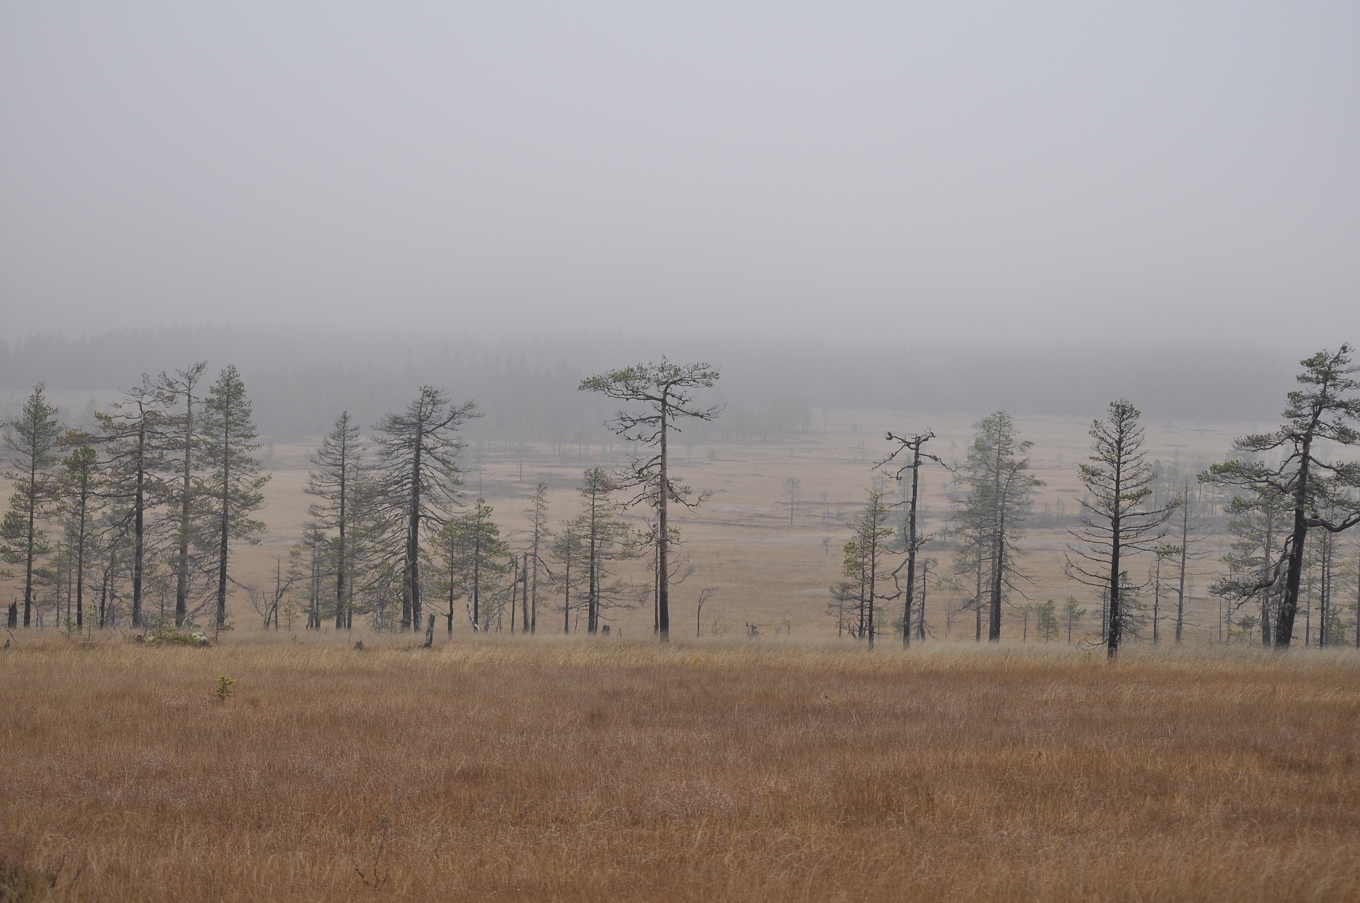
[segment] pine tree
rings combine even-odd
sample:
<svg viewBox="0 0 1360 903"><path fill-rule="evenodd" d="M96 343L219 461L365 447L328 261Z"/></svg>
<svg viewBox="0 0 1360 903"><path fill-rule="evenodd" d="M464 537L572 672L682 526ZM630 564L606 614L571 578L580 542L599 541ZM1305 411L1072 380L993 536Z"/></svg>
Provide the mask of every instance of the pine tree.
<svg viewBox="0 0 1360 903"><path fill-rule="evenodd" d="M671 479L669 472L668 440L679 419L713 420L721 410L720 405L701 409L693 405L693 394L696 389L714 387L720 373L703 362L677 366L663 358L659 365L641 364L585 379L579 385L580 390L599 392L610 398L645 405L643 412L621 410L609 425L615 433L654 451L635 457L630 472L619 482L637 487L639 491L629 504L646 503L655 509L657 521L657 628L661 642L669 642L670 530L667 505L673 501L686 506L698 505L705 496L696 496L690 488Z"/></svg>
<svg viewBox="0 0 1360 903"><path fill-rule="evenodd" d="M924 452L923 445L935 437L932 429L908 437L898 436L891 432L887 433L886 439L899 445L882 464L893 462L899 454L910 451L911 462L904 464L896 471L895 478L902 482L907 471L911 472L910 492L908 498L908 514L904 539L906 556L907 584L904 597L901 631L903 648L909 647L912 633L911 620L915 602L916 568L917 556L925 540L918 533L917 525L921 466L923 462L932 462L943 466L944 462L937 456ZM924 635L924 613L920 625L922 638ZM922 595L924 601L924 573Z"/></svg>
<svg viewBox="0 0 1360 903"><path fill-rule="evenodd" d="M335 578L335 622L337 631L348 626L348 606L353 560L351 545L355 505L355 488L362 471L362 454L358 426L352 420L348 411L343 411L311 460L307 491L319 500L309 505L309 514L315 526L322 531L335 530L332 546Z"/></svg>
<svg viewBox="0 0 1360 903"><path fill-rule="evenodd" d="M106 584L116 578L118 560L125 557L131 572L132 593L130 617L134 628L143 626L143 602L149 554L154 544L153 524L148 517L166 496L161 476L165 436L162 429L167 419L150 378L144 375L141 384L124 392L124 399L114 404L110 412L95 412L95 418L107 458L105 493L109 502L111 522L108 527L110 563Z"/></svg>
<svg viewBox="0 0 1360 903"><path fill-rule="evenodd" d="M1289 521L1289 499L1263 490L1252 493L1249 497L1235 496L1228 507L1229 551L1221 557L1228 571L1216 580L1209 592L1220 597L1234 610L1253 599L1258 603L1263 646L1272 646L1272 628L1282 585L1274 579L1276 563L1280 560Z"/></svg>
<svg viewBox="0 0 1360 903"><path fill-rule="evenodd" d="M548 506L547 493L549 485L545 482L539 482L530 501L530 507L523 512L532 524L531 543L529 551L529 557L526 592L529 608L526 617L527 631L536 634L536 624L539 605L538 596L539 573L543 562L542 558L545 547L552 541L552 535L547 528Z"/></svg>
<svg viewBox="0 0 1360 903"><path fill-rule="evenodd" d="M95 525L100 511L100 488L101 476L97 454L86 434L72 432L63 437L63 444L72 449L63 460L60 476L59 503L64 522L67 546L72 550L75 579L75 624L78 629L84 625L84 599L85 577L89 560Z"/></svg>
<svg viewBox="0 0 1360 903"><path fill-rule="evenodd" d="M579 567L584 570L583 577L586 594L585 605L588 633L595 634L601 628L601 611L615 604L626 594L626 585L611 577L610 562L632 556L638 544L629 525L620 518L622 506L612 500L609 494L618 487L601 467L585 471L578 490L581 500L581 511L571 523L572 532L580 538L581 547Z"/></svg>
<svg viewBox="0 0 1360 903"><path fill-rule="evenodd" d="M1013 579L1020 574L1015 562L1024 518L1029 513L1033 491L1044 483L1029 473L1028 453L1033 442L1019 440L1013 419L1006 412L996 412L974 425L976 434L967 458L965 482L969 489L963 508L963 518L971 523L970 533L976 535L987 567L988 640L995 642L1000 640L1002 604Z"/></svg>
<svg viewBox="0 0 1360 903"><path fill-rule="evenodd" d="M212 553L216 566L216 606L215 623L218 631L226 626L226 596L229 583L229 557L231 540L256 543L266 525L250 516L264 504L262 490L270 475L259 475L262 463L253 453L260 447L245 386L235 366L230 365L223 369L210 389L203 406L202 450L206 473L203 480L202 495L211 507L215 522Z"/></svg>
<svg viewBox="0 0 1360 903"><path fill-rule="evenodd" d="M509 568L505 563L509 552L509 545L501 536L499 527L492 518L493 508L480 497L471 508L446 522L436 537L435 546L443 556L446 570L447 614L447 632L452 635L454 603L458 598L466 598L469 621L474 631L484 632L489 629L494 611L493 607L484 603L495 599Z"/></svg>
<svg viewBox="0 0 1360 903"><path fill-rule="evenodd" d="M572 629L572 615L582 607L581 599L583 579L580 563L583 556L584 543L573 522L569 521L554 535L550 547L551 557L561 565L558 573L552 577L553 584L561 589L563 596L562 607L564 634L570 634Z"/></svg>
<svg viewBox="0 0 1360 903"><path fill-rule="evenodd" d="M23 627L31 626L34 597L35 570L43 557L51 552L41 522L55 494L53 471L58 463L58 442L60 434L56 407L47 402L44 383L38 383L26 401L19 417L10 421L4 434L4 443L10 467L2 473L14 486L7 513L0 525L0 553L6 562L24 565L24 594Z"/></svg>
<svg viewBox="0 0 1360 903"><path fill-rule="evenodd" d="M1153 550L1164 534L1160 531L1179 503L1174 499L1157 508L1146 507L1155 474L1144 453L1145 434L1138 422L1140 412L1124 399L1110 403L1106 418L1094 421L1091 430L1093 454L1088 458L1092 463L1079 465L1079 475L1089 494L1081 500L1081 531L1070 531L1082 546L1068 546L1067 573L1090 586L1104 589L1107 594L1107 657L1116 659L1124 627L1137 621L1133 597L1126 612L1121 604L1123 592L1132 589L1127 573L1128 555Z"/></svg>
<svg viewBox="0 0 1360 903"><path fill-rule="evenodd" d="M890 595L882 593L879 588L891 575L882 561L895 530L888 526L889 512L883 501L882 492L876 489L870 492L864 509L848 525L852 532L852 538L844 545L842 572L854 601L856 615L851 632L858 638L867 640L869 648L873 649L877 632L876 613L879 601L894 598L895 594ZM837 592L837 586L832 586L833 598Z"/></svg>
<svg viewBox="0 0 1360 903"><path fill-rule="evenodd" d="M402 570L401 596L402 600L401 628L420 631L422 618L420 566L423 543L428 535L443 526L461 485L456 457L463 446L456 431L476 413L472 402L452 407L443 392L424 385L403 413L386 415L377 428L376 496L395 540L401 545L397 554Z"/></svg>
<svg viewBox="0 0 1360 903"><path fill-rule="evenodd" d="M1283 584L1274 626L1274 643L1277 648L1288 648L1292 639L1305 558L1305 544L1310 530L1321 529L1336 534L1360 523L1360 505L1355 492L1360 486L1360 461L1341 461L1323 452L1336 447L1360 447L1360 431L1353 425L1360 420L1360 398L1353 395L1360 385L1353 376L1360 368L1351 363L1352 346L1344 344L1335 352L1322 351L1300 362L1305 370L1295 378L1304 388L1288 393L1283 425L1273 433L1241 436L1234 443L1235 459L1215 464L1199 478L1206 482L1239 487L1289 500L1290 518L1281 553L1277 555L1261 587ZM1275 461L1267 461L1266 456L1278 456Z"/></svg>
<svg viewBox="0 0 1360 903"><path fill-rule="evenodd" d="M202 399L197 395L198 385L207 366L207 362L198 362L171 374L163 370L152 384L160 407L164 412L160 432L165 437L161 462L174 476L163 483L174 526L174 570L176 579L175 624L181 627L187 618L192 579L197 573L196 549L203 547L203 531L212 527L199 522L196 495L198 487L195 469L201 458L199 451L199 425L195 409Z"/></svg>

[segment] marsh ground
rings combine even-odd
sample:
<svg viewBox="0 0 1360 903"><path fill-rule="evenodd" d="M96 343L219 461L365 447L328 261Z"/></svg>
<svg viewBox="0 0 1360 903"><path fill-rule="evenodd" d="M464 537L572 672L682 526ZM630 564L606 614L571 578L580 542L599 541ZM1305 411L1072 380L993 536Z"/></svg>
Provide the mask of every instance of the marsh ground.
<svg viewBox="0 0 1360 903"><path fill-rule="evenodd" d="M933 428L938 435L929 446L946 460L962 460L972 439L975 416L853 411L815 413L811 430L775 441L688 446L682 438L672 448L678 478L713 495L700 507L675 514L694 573L672 591L672 622L675 635L743 636L749 623L763 634L820 639L835 636L835 620L827 614L831 584L839 580L846 521L862 507L870 487L877 484L900 501L902 487L873 466L891 450L883 433ZM1047 484L1035 494L1036 523L1027 530L1021 566L1030 578L1005 612L1004 636L1019 638L1024 628L1018 605L1076 595L1091 612L1099 612L1098 595L1063 576L1063 559L1081 493L1075 466L1089 455L1088 418L1016 418L1022 438L1033 440L1032 467ZM495 519L517 548L526 542L526 500L540 480L549 484L553 522L574 516L580 506L574 491L586 467L624 465L628 449L618 445L473 443L464 451L466 498L485 497L495 508ZM263 516L271 530L262 545L238 551L243 582L264 587L272 581L275 562L301 534L308 498L304 492L308 457L315 443L270 446L267 460L273 475ZM1193 474L1226 452L1234 436L1259 426L1239 423L1201 424L1148 422L1148 457L1185 470L1196 493ZM970 591L938 581L952 571L953 556L942 543L927 548L934 574L927 586L927 618L932 639L973 638L972 613L959 611ZM1206 592L1219 566L1222 536L1206 536L1196 548L1203 554L1191 565L1187 639L1194 644L1219 639L1218 603ZM941 467L922 472L922 531L936 534L947 524L950 474ZM637 608L617 608L606 613L607 621L630 637L652 632L652 612L649 602ZM238 629L252 630L257 620L240 593L232 604ZM619 570L639 583L647 582L647 565L624 562ZM548 611L539 620L548 630L561 631L561 615ZM703 588L715 589L699 620L696 602ZM1075 632L1100 631L1095 614ZM791 518L789 480L799 481ZM1134 570L1145 570L1152 562L1134 561ZM543 602L550 609L561 601L550 597ZM456 620L457 630L468 630L463 617Z"/></svg>
<svg viewBox="0 0 1360 903"><path fill-rule="evenodd" d="M1346 900L1360 895L1360 664L1349 651L1271 656L1244 649L1129 650L1115 666L1066 646L937 644L904 653L794 640L633 641L485 636L424 649L394 638L357 650L314 635L305 642L231 639L210 649L156 648L111 638L91 643L27 635L0 655L0 878L51 899L117 901L412 899L505 900L1110 900ZM215 693L223 675L235 681L226 699Z"/></svg>

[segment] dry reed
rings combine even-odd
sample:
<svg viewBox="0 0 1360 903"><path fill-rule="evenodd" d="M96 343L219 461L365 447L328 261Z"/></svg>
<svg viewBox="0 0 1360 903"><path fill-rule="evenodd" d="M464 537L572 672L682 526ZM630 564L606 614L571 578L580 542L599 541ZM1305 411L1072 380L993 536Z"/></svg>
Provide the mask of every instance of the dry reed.
<svg viewBox="0 0 1360 903"><path fill-rule="evenodd" d="M1133 651L1113 667L1070 647L934 648L908 652L760 641L671 645L531 639L456 642L430 650L394 645L357 651L341 645L243 642L199 650L105 642L83 645L47 638L0 652L0 872L16 899L179 901L389 899L565 900L1360 900L1360 659L1339 655ZM224 699L215 692L223 675L235 680Z"/></svg>

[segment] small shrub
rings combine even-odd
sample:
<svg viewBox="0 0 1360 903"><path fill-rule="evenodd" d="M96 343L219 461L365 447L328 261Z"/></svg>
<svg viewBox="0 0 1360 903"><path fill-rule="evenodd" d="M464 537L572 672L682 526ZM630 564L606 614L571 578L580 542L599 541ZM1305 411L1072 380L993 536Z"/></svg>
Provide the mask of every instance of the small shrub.
<svg viewBox="0 0 1360 903"><path fill-rule="evenodd" d="M236 681L225 675L220 675L218 678L215 693L220 701L224 701L234 695L232 688Z"/></svg>
<svg viewBox="0 0 1360 903"><path fill-rule="evenodd" d="M142 641L147 645L158 646L184 646L201 648L211 646L211 641L201 632L184 633L164 625L159 625L152 630L148 631Z"/></svg>

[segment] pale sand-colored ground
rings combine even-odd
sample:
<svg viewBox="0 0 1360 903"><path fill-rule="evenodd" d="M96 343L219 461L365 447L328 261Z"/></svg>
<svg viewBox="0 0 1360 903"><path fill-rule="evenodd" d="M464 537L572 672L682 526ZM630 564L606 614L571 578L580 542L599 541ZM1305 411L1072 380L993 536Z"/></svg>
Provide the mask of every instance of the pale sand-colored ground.
<svg viewBox="0 0 1360 903"><path fill-rule="evenodd" d="M680 634L742 634L751 623L764 635L790 633L795 637L834 637L835 621L826 613L830 585L839 579L846 520L858 511L875 481L898 501L904 489L873 466L892 449L883 434L933 429L938 436L926 447L947 460L962 460L971 441L976 415L929 415L872 411L832 411L808 433L766 443L686 447L682 437L673 445L673 473L710 497L699 509L677 510L671 520L681 528L693 573L672 591L672 630ZM624 465L627 450L615 445L612 456L599 446L532 444L525 453L508 445L474 442L464 451L466 500L482 495L495 507L495 518L515 548L524 546L528 521L522 513L538 480L549 482L553 525L575 513L579 504L574 489L586 467ZM300 536L310 498L304 492L313 442L267 445L263 451L271 475L263 517L270 530L259 545L237 547L235 573L242 584L264 588L272 583L276 562ZM1080 490L1076 467L1089 453L1089 418L1019 417L1020 437L1034 441L1031 466L1047 484L1036 493L1035 510L1077 512ZM1224 454L1234 436L1265 425L1240 423L1191 424L1147 421L1148 457L1200 467ZM1095 613L1100 605L1091 592L1063 575L1063 559L1070 538L1062 528L1029 529L1021 566L1033 582L1023 586L1029 601L1062 600L1073 593ZM938 544L925 553L936 562L927 586L927 620L934 638L972 638L972 613L947 615L961 606L964 590L943 588L936 579L952 570L952 553ZM1204 556L1192 566L1189 641L1206 642L1219 636L1218 603L1206 594L1222 549L1222 537L1208 536L1198 545ZM922 475L921 530L933 534L946 525L950 475L941 467L929 467ZM630 636L652 631L650 601L643 608L610 610L607 621ZM232 599L232 616L238 630L253 630L259 620L239 591ZM94 393L74 391L51 394L66 410L81 410ZM1007 610L1003 635L1018 639L1023 629L1018 609ZM622 575L644 582L648 567L639 561L621 564ZM561 614L541 613L540 629L561 630ZM695 602L705 587L714 590L698 625ZM799 480L798 499L790 522L788 480ZM0 583L0 598L20 595L16 580ZM1135 561L1131 572L1145 572L1150 561ZM1084 625L1095 630L1094 615Z"/></svg>
<svg viewBox="0 0 1360 903"><path fill-rule="evenodd" d="M833 637L836 625L826 612L830 585L839 578L846 519L857 512L876 479L900 499L901 486L881 477L873 465L891 449L883 434L933 428L938 436L927 446L946 459L962 459L972 438L975 416L842 411L829 414L825 430L758 445L674 446L674 472L693 487L713 493L699 509L677 511L672 520L683 530L693 574L672 593L672 630L690 636L696 632L696 602L702 588L716 588L701 617L703 633L742 634L750 622L765 636L790 631L794 637ZM618 465L626 461L619 453L607 461L600 447L567 446L557 455L548 445L534 445L526 455L507 447L472 445L465 451L467 499L483 495L495 508L495 518L516 547L526 543L526 499L540 479L550 483L552 523L575 514L578 503L573 489L584 469L595 464ZM271 532L261 545L239 551L243 581L259 583L273 577L273 559L300 535L307 499L303 492L311 443L273 447L268 507L264 513ZM1077 511L1080 490L1075 466L1089 454L1089 420L1074 418L1017 418L1022 437L1033 440L1032 467L1047 485L1037 493L1035 509ZM1187 424L1147 422L1149 458L1201 464L1222 456L1235 436L1260 424ZM1091 592L1063 575L1064 550L1070 538L1062 529L1032 530L1025 539L1023 567L1034 582L1024 590L1031 601L1076 595L1095 612L1099 607ZM1218 635L1217 603L1206 595L1213 574L1219 570L1220 537L1207 537L1199 547L1207 554L1193 566L1190 641L1205 642ZM945 525L949 473L938 467L922 471L922 530L933 533ZM962 591L939 590L932 580L928 590L928 622L935 637L945 638L947 611L961 605ZM614 628L633 636L652 630L651 605L608 613ZM951 638L973 637L972 613L958 615L948 631ZM1022 630L1020 613L1008 610L1004 634L1018 639ZM929 551L942 573L951 569L952 554L942 548ZM799 499L790 524L788 479L799 480ZM241 600L234 615L244 629L257 620ZM561 630L560 615L540 614L540 629ZM627 562L622 571L645 580L646 566Z"/></svg>

